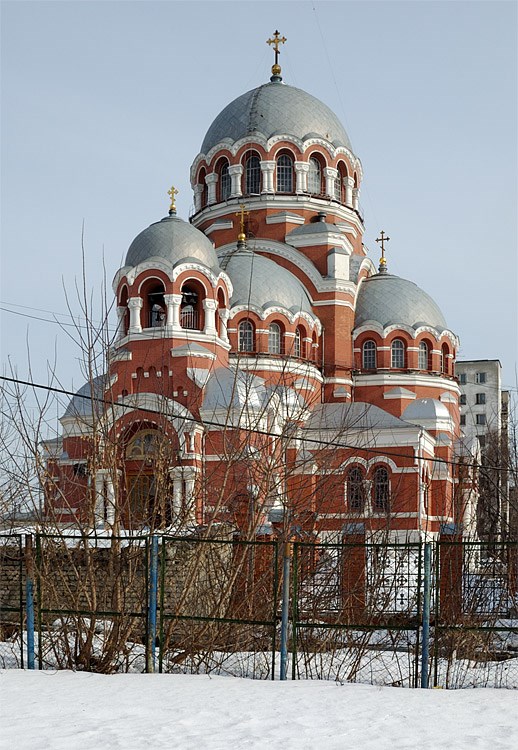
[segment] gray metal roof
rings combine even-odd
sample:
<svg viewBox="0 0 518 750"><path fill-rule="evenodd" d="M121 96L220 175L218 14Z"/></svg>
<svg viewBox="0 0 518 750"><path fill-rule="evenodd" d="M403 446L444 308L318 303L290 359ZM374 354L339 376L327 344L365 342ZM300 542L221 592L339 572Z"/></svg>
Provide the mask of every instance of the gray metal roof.
<svg viewBox="0 0 518 750"><path fill-rule="evenodd" d="M354 402L352 403L324 403L316 405L304 428L307 432L318 432L322 430L331 430L342 436L347 443L347 431L374 431L382 429L389 429L408 428L412 426L374 405L362 402Z"/></svg>
<svg viewBox="0 0 518 750"><path fill-rule="evenodd" d="M430 326L441 332L447 329L446 322L439 308L432 298L414 283L396 276L388 274L377 274L362 281L357 300L355 318L355 328L359 327L368 322L374 321L385 327L392 325L404 325L414 328L424 325Z"/></svg>
<svg viewBox="0 0 518 750"><path fill-rule="evenodd" d="M102 375L94 378L92 382L88 382L83 385L71 399L63 415L63 418L71 417L78 418L90 416L95 412L99 415L104 411L104 395L107 384L107 375Z"/></svg>
<svg viewBox="0 0 518 750"><path fill-rule="evenodd" d="M187 259L195 260L212 269L218 269L217 255L211 242L203 233L190 224L175 216L170 216L152 224L135 238L130 246L126 256L125 265L133 267L152 257L158 257L166 259L174 265Z"/></svg>
<svg viewBox="0 0 518 750"><path fill-rule="evenodd" d="M212 123L201 146L201 152L207 154L210 149L225 139L229 139L233 142L260 133L268 138L276 134L288 134L302 140L309 136L324 138L336 146L344 146L352 151L352 147L346 131L334 113L323 103L303 90L278 82L270 82L262 85L240 96L225 107Z"/></svg>
<svg viewBox="0 0 518 750"><path fill-rule="evenodd" d="M239 251L232 254L227 254L221 265L230 277L233 285L233 294L231 300L231 308L240 305L253 306L264 310L272 306L281 306L295 313L302 311L309 313L314 317L308 295L304 286L291 272L269 259L250 251Z"/></svg>
<svg viewBox="0 0 518 750"><path fill-rule="evenodd" d="M332 232L334 233L343 234L342 230L336 225L323 221L315 221L297 227L288 233L287 237L309 234L326 233Z"/></svg>
<svg viewBox="0 0 518 750"><path fill-rule="evenodd" d="M235 370L231 368L219 367L214 370L210 376L205 387L203 408L206 414L207 410L234 409L249 411L262 410L267 402L268 396L263 379L256 376L252 373L241 370Z"/></svg>

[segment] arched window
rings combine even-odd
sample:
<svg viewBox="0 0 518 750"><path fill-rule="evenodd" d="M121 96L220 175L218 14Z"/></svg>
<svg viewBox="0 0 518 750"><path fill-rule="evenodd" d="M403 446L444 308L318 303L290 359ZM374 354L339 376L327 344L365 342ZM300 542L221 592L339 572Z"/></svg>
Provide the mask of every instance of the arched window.
<svg viewBox="0 0 518 750"><path fill-rule="evenodd" d="M405 346L403 341L399 339L395 339L392 343L391 348L391 367L394 368L401 369L405 367Z"/></svg>
<svg viewBox="0 0 518 750"><path fill-rule="evenodd" d="M164 296L165 291L163 283L154 279L150 279L141 286L141 293L144 300L143 320L145 321L145 327L151 328L164 326L166 321L166 306Z"/></svg>
<svg viewBox="0 0 518 750"><path fill-rule="evenodd" d="M441 372L445 374L449 373L448 372L448 356L449 352L447 344L443 344L441 348Z"/></svg>
<svg viewBox="0 0 518 750"><path fill-rule="evenodd" d="M259 194L261 189L261 173L260 160L256 155L252 155L247 159L245 167L245 194L249 195L252 194Z"/></svg>
<svg viewBox="0 0 518 750"><path fill-rule="evenodd" d="M429 346L425 341L421 341L419 345L418 356L418 370L425 370L429 369Z"/></svg>
<svg viewBox="0 0 518 750"><path fill-rule="evenodd" d="M155 456L163 450L164 438L162 434L155 430L148 429L137 432L127 445L126 452L126 458L134 460L144 460Z"/></svg>
<svg viewBox="0 0 518 750"><path fill-rule="evenodd" d="M205 169L202 169L199 174L198 184L202 186L201 197L201 208L207 207L208 202L208 187L205 180L206 174Z"/></svg>
<svg viewBox="0 0 518 750"><path fill-rule="evenodd" d="M377 365L376 358L377 360L377 351L375 342L371 340L367 340L363 345L362 356L362 363L363 369L376 369Z"/></svg>
<svg viewBox="0 0 518 750"><path fill-rule="evenodd" d="M238 348L240 352L254 352L254 327L250 320L244 320L239 323L238 330Z"/></svg>
<svg viewBox="0 0 518 750"><path fill-rule="evenodd" d="M389 475L388 470L384 467L379 467L374 471L373 482L373 511L379 513L388 511L389 507L389 498L390 492Z"/></svg>
<svg viewBox="0 0 518 750"><path fill-rule="evenodd" d="M180 307L180 324L183 329L201 330L202 323L200 311L201 303L200 295L192 282L182 287L182 299Z"/></svg>
<svg viewBox="0 0 518 750"><path fill-rule="evenodd" d="M302 357L302 334L301 330L298 326L295 332L293 352L295 357Z"/></svg>
<svg viewBox="0 0 518 750"><path fill-rule="evenodd" d="M365 489L364 476L362 472L359 468L355 467L348 472L347 479L347 502L349 511L359 512L363 512L365 507Z"/></svg>
<svg viewBox="0 0 518 750"><path fill-rule="evenodd" d="M231 178L229 172L229 166L226 160L221 164L221 168L217 171L219 171L219 184L220 200L222 201L226 200L230 197L231 189Z"/></svg>
<svg viewBox="0 0 518 750"><path fill-rule="evenodd" d="M282 193L293 193L293 160L288 154L281 154L277 160L277 192Z"/></svg>
<svg viewBox="0 0 518 750"><path fill-rule="evenodd" d="M336 201L341 201L342 197L342 177L339 170L337 174L334 181L334 197Z"/></svg>
<svg viewBox="0 0 518 750"><path fill-rule="evenodd" d="M308 185L308 192L312 194L319 195L322 193L322 172L320 163L318 159L312 156L309 160Z"/></svg>
<svg viewBox="0 0 518 750"><path fill-rule="evenodd" d="M281 327L276 323L270 323L268 331L268 349L269 353L274 354L281 354Z"/></svg>
<svg viewBox="0 0 518 750"><path fill-rule="evenodd" d="M346 165L341 161L337 166L338 173L337 177L335 181L335 199L345 204L346 200L346 189L345 184L348 174Z"/></svg>

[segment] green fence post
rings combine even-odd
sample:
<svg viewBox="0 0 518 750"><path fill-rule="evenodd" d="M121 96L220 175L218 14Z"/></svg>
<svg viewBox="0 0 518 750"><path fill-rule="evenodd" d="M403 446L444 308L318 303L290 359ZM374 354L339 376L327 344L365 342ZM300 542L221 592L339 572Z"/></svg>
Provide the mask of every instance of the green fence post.
<svg viewBox="0 0 518 750"><path fill-rule="evenodd" d="M431 581L431 545L429 541L424 544L424 578L423 597L422 620L422 634L421 665L421 688L428 688L429 658L430 617Z"/></svg>
<svg viewBox="0 0 518 750"><path fill-rule="evenodd" d="M292 546L290 542L285 542L283 552L283 570L282 593L281 624L280 659L280 680L287 680L287 656L289 607L290 591L289 577L290 577L291 548Z"/></svg>

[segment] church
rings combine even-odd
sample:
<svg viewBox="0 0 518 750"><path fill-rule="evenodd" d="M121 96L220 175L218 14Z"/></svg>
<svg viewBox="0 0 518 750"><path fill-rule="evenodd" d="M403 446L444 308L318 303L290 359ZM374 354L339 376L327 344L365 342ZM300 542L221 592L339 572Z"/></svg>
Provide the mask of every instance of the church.
<svg viewBox="0 0 518 750"><path fill-rule="evenodd" d="M284 39L277 31L268 41L275 59L270 79L226 105L208 128L190 170L195 209L188 220L176 214L174 187L167 215L144 229L132 242L112 284L118 319L117 335L106 352L106 370L94 376L73 397L61 418L61 439L47 444L46 516L61 524L75 523L108 531L148 529L192 533L226 523L245 539L289 537L330 540L385 537L393 541L434 539L445 527L471 537L475 532L476 484L462 439L455 362L458 340L434 300L413 282L390 273L388 235L380 231L380 259L374 262L363 244L364 218L359 201L363 178L362 164L338 118L324 102L284 81L278 59Z"/></svg>

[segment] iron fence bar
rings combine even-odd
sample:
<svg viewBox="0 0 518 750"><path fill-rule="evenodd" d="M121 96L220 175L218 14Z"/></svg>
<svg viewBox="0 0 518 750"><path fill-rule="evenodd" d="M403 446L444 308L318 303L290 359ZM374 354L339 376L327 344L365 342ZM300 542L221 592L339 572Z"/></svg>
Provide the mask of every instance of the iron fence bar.
<svg viewBox="0 0 518 750"><path fill-rule="evenodd" d="M157 615L158 577L158 537L154 534L151 539L149 575L148 610L148 631L147 654L147 668L148 672L154 672L156 659L156 637Z"/></svg>
<svg viewBox="0 0 518 750"><path fill-rule="evenodd" d="M283 567L282 590L281 633L280 656L280 680L285 681L287 677L288 636L289 600L290 591L289 586L291 551L290 541L283 544Z"/></svg>
<svg viewBox="0 0 518 750"><path fill-rule="evenodd" d="M170 620L187 621L214 622L219 622L229 624L257 625L266 626L275 626L277 622L268 620L255 620L232 618L218 617L187 615L172 615L164 614L164 619Z"/></svg>
<svg viewBox="0 0 518 750"><path fill-rule="evenodd" d="M416 610L417 610L416 639L414 665L414 687L417 688L419 681L419 661L420 643L421 641L420 636L419 619L421 614L422 602L421 590L422 574L422 559L423 545L421 541L419 542L418 557L418 569L417 592Z"/></svg>
<svg viewBox="0 0 518 750"><path fill-rule="evenodd" d="M297 646L298 630L298 625L297 621L298 613L297 609L298 595L298 542L293 543L293 557L292 570L293 576L292 599L292 626L291 630L292 644L292 680L296 679Z"/></svg>
<svg viewBox="0 0 518 750"><path fill-rule="evenodd" d="M434 676L433 683L437 687L438 679L439 653L439 639L441 632L441 628L439 623L440 609L440 568L441 546L440 540L438 540L435 545L435 580L434 584L435 590L435 599L434 634Z"/></svg>
<svg viewBox="0 0 518 750"><path fill-rule="evenodd" d="M273 562L274 569L273 570L273 606L272 619L274 623L272 631L272 680L275 680L276 653L277 631L277 618L278 596L278 543L275 543L274 549Z"/></svg>
<svg viewBox="0 0 518 750"><path fill-rule="evenodd" d="M164 632L164 612L165 590L165 568L166 552L165 539L162 537L161 544L160 573L160 598L159 621L159 673L162 673L163 669Z"/></svg>
<svg viewBox="0 0 518 750"><path fill-rule="evenodd" d="M422 643L421 666L421 688L428 688L429 654L429 639L430 617L430 597L431 557L431 544L427 541L424 545L424 582L423 601L422 624Z"/></svg>
<svg viewBox="0 0 518 750"><path fill-rule="evenodd" d="M124 617L122 616L137 618L144 618L147 616L147 612L136 612L101 610L92 610L53 608L42 608L41 610L42 614L73 615L96 617Z"/></svg>
<svg viewBox="0 0 518 750"><path fill-rule="evenodd" d="M36 588L37 596L38 618L38 664L39 670L43 670L43 646L42 623L42 596L41 577L42 555L40 534L36 533Z"/></svg>

